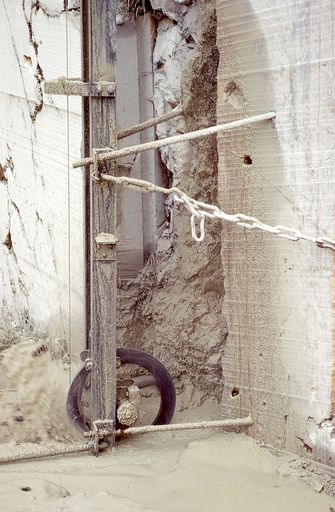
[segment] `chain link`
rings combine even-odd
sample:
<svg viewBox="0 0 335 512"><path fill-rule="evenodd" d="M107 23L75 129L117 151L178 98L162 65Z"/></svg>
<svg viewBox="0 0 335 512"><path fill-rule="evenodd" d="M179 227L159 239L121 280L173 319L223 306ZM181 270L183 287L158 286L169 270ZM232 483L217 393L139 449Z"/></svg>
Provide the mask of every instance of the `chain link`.
<svg viewBox="0 0 335 512"><path fill-rule="evenodd" d="M218 219L223 221L232 223L249 230L257 229L282 239L293 241L303 240L311 242L322 248L326 248L335 251L335 240L328 237L321 237L317 238L303 233L299 229L279 225L273 226L266 224L254 217L239 213L232 215L225 213L216 206L196 200L190 197L177 187L173 187L169 189L157 186L147 181L125 177L119 177L103 174L102 179L114 182L119 185L139 190L143 192L157 192L173 196L175 203L181 204L188 210L191 215L191 228L192 238L199 243L205 239L205 218ZM199 228L196 227L196 219L199 219Z"/></svg>
<svg viewBox="0 0 335 512"><path fill-rule="evenodd" d="M204 221L205 217L213 219L217 218L227 222L234 223L241 227L250 230L256 229L262 231L280 238L292 241L304 240L314 243L321 248L327 248L335 251L335 241L327 237L323 237L317 238L303 233L298 229L280 225L276 226L271 226L260 221L255 217L250 216L238 213L234 215L227 214L214 205L209 204L194 200L183 193L174 192L174 198L176 202L184 205L191 214L191 226L192 238L196 241L203 241L205 234L205 228ZM200 235L196 235L195 220L197 216L200 220Z"/></svg>

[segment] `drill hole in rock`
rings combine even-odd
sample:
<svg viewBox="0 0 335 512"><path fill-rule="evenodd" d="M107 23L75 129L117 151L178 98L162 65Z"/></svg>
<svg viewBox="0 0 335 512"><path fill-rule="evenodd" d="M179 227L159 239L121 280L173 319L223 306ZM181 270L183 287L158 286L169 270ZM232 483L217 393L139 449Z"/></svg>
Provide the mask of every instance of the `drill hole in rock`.
<svg viewBox="0 0 335 512"><path fill-rule="evenodd" d="M25 487L21 487L21 490L25 492L28 492L32 490L31 487L27 486L23 486Z"/></svg>
<svg viewBox="0 0 335 512"><path fill-rule="evenodd" d="M246 165L252 165L252 161L253 163L251 156L247 155L244 155L243 159L243 163Z"/></svg>
<svg viewBox="0 0 335 512"><path fill-rule="evenodd" d="M239 394L239 389L236 387L234 387L231 392L231 396L234 397L238 396Z"/></svg>

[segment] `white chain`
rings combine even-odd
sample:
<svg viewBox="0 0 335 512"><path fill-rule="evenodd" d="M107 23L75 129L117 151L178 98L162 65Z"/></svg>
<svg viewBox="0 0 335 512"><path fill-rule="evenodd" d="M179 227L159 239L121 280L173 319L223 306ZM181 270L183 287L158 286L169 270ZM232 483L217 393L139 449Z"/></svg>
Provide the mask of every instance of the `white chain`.
<svg viewBox="0 0 335 512"><path fill-rule="evenodd" d="M132 188L144 192L159 192L165 194L172 194L175 202L184 205L191 215L191 227L192 237L195 241L200 242L204 240L205 234L205 218L218 219L235 224L241 227L251 230L257 229L275 236L281 238L293 241L304 240L314 243L321 248L327 248L335 251L335 240L327 237L320 237L316 238L309 235L304 234L298 229L279 225L273 226L263 223L254 217L238 213L233 215L228 214L219 209L217 206L198 201L190 197L178 188L174 187L169 189L158 186L143 180L124 177L118 177L104 174L100 177L104 180L111 181L119 185ZM199 219L199 232L197 234L196 219Z"/></svg>

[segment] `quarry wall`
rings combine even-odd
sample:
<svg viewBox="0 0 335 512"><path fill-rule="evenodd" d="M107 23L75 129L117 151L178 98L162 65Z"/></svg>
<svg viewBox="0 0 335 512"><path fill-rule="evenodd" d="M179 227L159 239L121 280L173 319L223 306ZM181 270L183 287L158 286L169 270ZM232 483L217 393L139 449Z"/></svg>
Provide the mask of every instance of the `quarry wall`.
<svg viewBox="0 0 335 512"><path fill-rule="evenodd" d="M176 382L181 408L209 400L220 403L223 383L221 363L226 334L226 326L221 311L222 298L224 293L222 264L220 255L221 241L219 225L209 224L204 244L196 244L191 237L189 216L182 211L172 210L167 202L165 206L167 214L166 226L157 240L157 251L152 254L138 278L134 282L125 281L121 282L122 297L120 303L119 330L120 343L148 350L161 360L170 370ZM216 27L215 4L207 1L189 2L152 2L160 14L156 13L156 28L153 55L154 99L155 111L159 115L178 105L182 105L185 115L158 127L156 133L159 138L216 124L216 105L217 91L216 78L218 59L216 44ZM215 202L217 194L217 156L216 137L192 143L180 144L160 149L164 185L177 185L194 197Z"/></svg>
<svg viewBox="0 0 335 512"><path fill-rule="evenodd" d="M68 6L71 10L68 15L68 45L70 49L68 63L66 59L66 19L64 11L64 2L54 0L43 2L0 2L1 60L0 87L0 225L0 304L3 320L10 317L18 324L24 324L36 331L47 331L51 337L67 337L69 328L69 232L71 232L71 253L74 259L71 269L71 323L74 338L81 339L83 332L83 281L82 178L80 174L68 173L68 162L80 155L81 147L81 103L79 98L69 98L69 118L66 113L67 103L64 97L52 97L44 94L43 83L45 79L66 76L68 67L69 76L79 76L81 67L78 5L73 2ZM69 181L71 192L71 212L69 218L68 205ZM67 131L67 121L71 129Z"/></svg>
<svg viewBox="0 0 335 512"><path fill-rule="evenodd" d="M119 130L182 105L184 116L122 142L128 144L164 137L263 112L275 110L277 119L190 143L168 147L125 162L129 174L166 186L177 185L195 198L220 205L227 213L245 212L271 224L293 226L313 235L331 235L334 231L332 210L334 181L332 177L334 103L332 34L334 21L331 2L294 1L287 6L268 0L152 0L150 13L133 18L120 2L118 17L117 105ZM149 350L169 368L176 382L180 408L212 400L225 417L243 416L251 412L256 421L251 434L266 443L309 457L330 466L334 465L334 431L333 254L303 242L292 243L229 225L207 222L205 241L201 245L192 241L189 216L162 197L126 191L120 195L120 251L118 344ZM62 0L1 2L2 66L0 77L0 305L2 315L46 333L51 338L71 339L75 357L84 345L85 295L84 291L83 184L81 172L68 172L68 163L80 157L82 140L82 119L80 99L48 96L43 92L43 81L61 76L81 76L79 4L71 2L66 16ZM66 32L70 57L66 61Z"/></svg>
<svg viewBox="0 0 335 512"><path fill-rule="evenodd" d="M51 339L60 338L71 342L72 355L77 357L84 344L85 295L84 290L83 185L81 172L68 170L68 165L80 156L82 140L81 99L71 97L49 96L44 93L43 81L61 76L79 77L81 73L80 44L80 19L78 2L69 2L67 15L61 0L4 2L0 5L3 40L4 67L0 80L2 111L7 114L0 119L0 161L2 171L0 185L0 264L2 285L0 291L2 318L12 318L15 324L27 324L32 330L46 333ZM144 348L161 359L171 371L184 398L181 407L210 398L219 402L222 392L221 359L226 330L221 313L223 282L220 253L220 226L209 228L205 244L198 246L191 240L189 218L181 212L175 212L163 197L142 195L132 191L121 191L119 198L119 233L121 240L119 252L119 344ZM183 104L185 116L121 142L126 145L216 124L216 75L217 65L215 3L202 1L154 0L151 11L142 16L129 16L124 2L119 2L118 17L117 116L119 130L168 111L178 104ZM121 162L117 172L151 180L158 184L183 186L193 196L213 201L217 196L217 159L216 140L212 138L202 142L175 146Z"/></svg>
<svg viewBox="0 0 335 512"><path fill-rule="evenodd" d="M241 212L254 216L269 224L291 226L314 236L334 236L333 202L334 190L333 166L334 84L334 50L333 46L334 20L333 3L300 0L285 4L263 0L241 1L217 0L219 63L218 78L218 121L222 122L267 111L276 111L276 120L224 133L219 138L219 194L221 207L229 213ZM334 253L304 242L291 242L227 225L223 228L222 256L225 273L225 297L223 309L227 319L228 335L223 362L224 386L223 405L226 416L243 415L250 411L256 421L252 434L265 442L334 466L334 341L333 292Z"/></svg>

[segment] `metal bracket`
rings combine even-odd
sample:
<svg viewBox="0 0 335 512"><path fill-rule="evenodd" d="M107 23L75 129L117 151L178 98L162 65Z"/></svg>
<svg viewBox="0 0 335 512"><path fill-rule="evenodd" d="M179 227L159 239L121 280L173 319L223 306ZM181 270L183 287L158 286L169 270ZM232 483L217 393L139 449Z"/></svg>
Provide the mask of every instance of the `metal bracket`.
<svg viewBox="0 0 335 512"><path fill-rule="evenodd" d="M115 97L115 82L102 81L89 83L84 82L77 78L68 79L61 77L61 78L46 81L44 85L44 90L46 94L59 95L75 95L85 97Z"/></svg>
<svg viewBox="0 0 335 512"><path fill-rule="evenodd" d="M103 154L106 150L105 148L93 148L92 153L93 151L93 171L91 175L93 181L97 183L102 183L101 175L102 173L101 167L102 167L101 162L99 162L99 155Z"/></svg>
<svg viewBox="0 0 335 512"><path fill-rule="evenodd" d="M95 239L94 259L102 261L111 261L116 260L116 251L115 251L118 240L117 236L114 234L100 233Z"/></svg>
<svg viewBox="0 0 335 512"><path fill-rule="evenodd" d="M115 428L114 421L105 419L106 420L97 420L93 422L93 431L83 434L90 434L90 436L84 436L87 437L93 437L94 441L93 440L92 452L97 456L98 456L100 449L109 445L109 442L105 443L104 439L112 436L112 441L111 445L114 445L115 432Z"/></svg>

